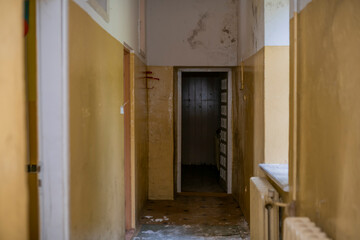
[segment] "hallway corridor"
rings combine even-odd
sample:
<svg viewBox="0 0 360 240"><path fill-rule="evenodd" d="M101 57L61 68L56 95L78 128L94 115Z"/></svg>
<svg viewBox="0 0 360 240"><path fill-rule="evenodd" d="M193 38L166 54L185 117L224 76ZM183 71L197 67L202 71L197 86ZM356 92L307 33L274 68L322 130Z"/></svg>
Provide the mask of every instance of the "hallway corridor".
<svg viewBox="0 0 360 240"><path fill-rule="evenodd" d="M144 239L155 240L168 239L166 240L195 239L249 239L249 230L248 225L236 201L229 195L216 193L212 194L202 193L184 193L176 196L175 201L167 200L148 201L142 214L139 222L141 226L135 235L132 239L137 240Z"/></svg>
<svg viewBox="0 0 360 240"><path fill-rule="evenodd" d="M356 190L360 184L360 88L360 0L8 0L0 1L0 220L0 240L181 240L186 239L295 240L360 240L360 191Z"/></svg>

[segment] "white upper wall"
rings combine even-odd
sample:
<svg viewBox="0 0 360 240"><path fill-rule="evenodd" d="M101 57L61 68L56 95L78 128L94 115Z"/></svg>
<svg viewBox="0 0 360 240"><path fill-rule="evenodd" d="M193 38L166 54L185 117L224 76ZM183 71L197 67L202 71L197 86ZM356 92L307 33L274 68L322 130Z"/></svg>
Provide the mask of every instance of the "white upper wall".
<svg viewBox="0 0 360 240"><path fill-rule="evenodd" d="M293 18L294 14L294 12L298 12L298 13L304 9L308 4L312 2L312 0L290 0L290 18Z"/></svg>
<svg viewBox="0 0 360 240"><path fill-rule="evenodd" d="M139 53L138 23L139 15L139 0L109 0L109 21L107 22L89 5L88 0L72 0L75 2L85 11L105 30L111 35L115 38L122 43L125 43L129 46L137 53Z"/></svg>
<svg viewBox="0 0 360 240"><path fill-rule="evenodd" d="M148 0L147 7L147 64L155 66L237 66L237 0Z"/></svg>
<svg viewBox="0 0 360 240"><path fill-rule="evenodd" d="M289 46L289 13L290 11L289 0L265 0L265 46Z"/></svg>
<svg viewBox="0 0 360 240"><path fill-rule="evenodd" d="M264 17L264 0L239 0L238 10L239 14L238 21L238 25L239 29L238 34L238 39L239 43L238 48L238 61L240 62L248 58L264 47L265 32Z"/></svg>
<svg viewBox="0 0 360 240"><path fill-rule="evenodd" d="M238 39L239 43L238 48L238 61L240 62L248 58L265 46L289 46L289 22L290 0L239 0L238 11L239 14L238 19Z"/></svg>

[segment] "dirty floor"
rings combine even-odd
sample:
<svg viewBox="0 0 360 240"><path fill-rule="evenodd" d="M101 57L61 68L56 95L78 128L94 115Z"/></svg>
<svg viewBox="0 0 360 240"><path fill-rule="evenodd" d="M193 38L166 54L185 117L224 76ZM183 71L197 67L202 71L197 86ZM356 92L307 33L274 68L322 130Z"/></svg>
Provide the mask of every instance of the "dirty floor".
<svg viewBox="0 0 360 240"><path fill-rule="evenodd" d="M144 210L139 222L141 226L132 239L135 240L160 240L164 239L171 240L194 239L202 239L206 240L211 239L249 239L249 228L238 205L231 196L224 194L199 194L186 193L178 195L174 201L148 201L147 205Z"/></svg>
<svg viewBox="0 0 360 240"><path fill-rule="evenodd" d="M181 187L183 192L207 192L220 193L224 193L225 191L221 186L219 182L219 174L217 170L216 166L206 165L202 165L198 166L194 165L182 165L182 172L181 170L182 175L181 179L182 179Z"/></svg>

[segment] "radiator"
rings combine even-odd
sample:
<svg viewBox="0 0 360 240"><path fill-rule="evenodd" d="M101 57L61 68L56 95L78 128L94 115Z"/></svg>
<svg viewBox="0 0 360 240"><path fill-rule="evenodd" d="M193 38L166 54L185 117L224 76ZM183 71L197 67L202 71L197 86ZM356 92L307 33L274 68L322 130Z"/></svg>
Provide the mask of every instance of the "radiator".
<svg viewBox="0 0 360 240"><path fill-rule="evenodd" d="M267 200L271 197L273 201L279 201L279 196L277 192L268 181L264 178L252 177L250 183L250 240L279 240L279 210L277 206L272 206L272 208L268 210L265 206L267 205Z"/></svg>
<svg viewBox="0 0 360 240"><path fill-rule="evenodd" d="M331 239L327 237L325 233L312 222L311 222L309 218L303 217L289 217L285 219L284 224L284 236L283 240L329 240Z"/></svg>

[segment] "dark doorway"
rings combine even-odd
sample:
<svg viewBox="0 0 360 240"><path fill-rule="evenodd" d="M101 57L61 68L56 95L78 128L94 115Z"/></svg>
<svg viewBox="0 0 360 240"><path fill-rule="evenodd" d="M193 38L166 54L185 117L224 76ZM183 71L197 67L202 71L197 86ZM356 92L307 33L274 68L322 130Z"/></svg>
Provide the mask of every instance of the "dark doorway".
<svg viewBox="0 0 360 240"><path fill-rule="evenodd" d="M222 81L227 78L227 72L182 72L182 120L181 134L182 138L181 145L181 187L182 192L226 192L226 185L221 181L220 174L220 151L221 113Z"/></svg>

